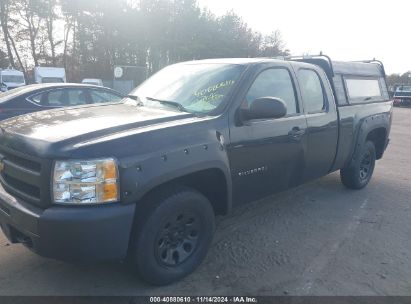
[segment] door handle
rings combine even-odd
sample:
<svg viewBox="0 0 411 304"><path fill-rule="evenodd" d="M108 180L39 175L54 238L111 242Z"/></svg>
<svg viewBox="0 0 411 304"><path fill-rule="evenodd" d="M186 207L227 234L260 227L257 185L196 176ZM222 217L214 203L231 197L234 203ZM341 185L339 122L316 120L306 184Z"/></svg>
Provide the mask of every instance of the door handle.
<svg viewBox="0 0 411 304"><path fill-rule="evenodd" d="M300 129L299 127L295 127L287 134L293 138L298 139L302 137L305 133L305 129Z"/></svg>

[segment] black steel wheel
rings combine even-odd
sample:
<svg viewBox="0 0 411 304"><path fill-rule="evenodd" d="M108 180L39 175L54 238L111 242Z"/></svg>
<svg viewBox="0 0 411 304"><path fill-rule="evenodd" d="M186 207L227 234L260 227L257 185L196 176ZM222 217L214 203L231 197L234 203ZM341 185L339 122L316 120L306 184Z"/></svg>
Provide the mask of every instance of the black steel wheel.
<svg viewBox="0 0 411 304"><path fill-rule="evenodd" d="M340 172L341 179L343 184L347 187L353 189L362 189L368 184L372 177L374 171L376 159L376 155L375 146L373 142L367 141L362 148L356 157L348 167L342 169Z"/></svg>
<svg viewBox="0 0 411 304"><path fill-rule="evenodd" d="M372 167L373 163L371 154L370 150L366 150L362 157L360 161L359 172L359 178L362 180L367 180L373 168Z"/></svg>
<svg viewBox="0 0 411 304"><path fill-rule="evenodd" d="M211 243L214 232L215 222L213 208L207 198L196 190L184 187L177 187L171 188L167 187L147 198L142 205L136 207L135 229L130 252L130 258L135 269L143 280L154 285L166 285L183 278L196 269L205 257Z"/></svg>
<svg viewBox="0 0 411 304"><path fill-rule="evenodd" d="M201 229L200 220L197 215L186 211L181 211L178 215L170 216L163 228L159 233L156 240L157 246L155 254L159 262L165 266L174 267L183 263L194 253L200 238Z"/></svg>

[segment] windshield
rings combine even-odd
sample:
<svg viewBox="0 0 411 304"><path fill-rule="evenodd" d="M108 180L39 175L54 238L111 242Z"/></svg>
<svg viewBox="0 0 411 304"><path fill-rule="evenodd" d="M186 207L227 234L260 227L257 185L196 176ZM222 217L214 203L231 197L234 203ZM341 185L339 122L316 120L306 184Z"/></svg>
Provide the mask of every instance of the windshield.
<svg viewBox="0 0 411 304"><path fill-rule="evenodd" d="M396 91L397 92L411 92L411 86L399 86Z"/></svg>
<svg viewBox="0 0 411 304"><path fill-rule="evenodd" d="M64 80L62 78L50 77L44 77L41 79L41 83L64 83Z"/></svg>
<svg viewBox="0 0 411 304"><path fill-rule="evenodd" d="M211 64L196 63L192 64L179 64L170 66L163 69L154 75L133 91L128 95L137 97L142 101L145 106L152 106L157 107L172 106L177 109L195 113L209 113L218 107L229 93L240 76L245 66L229 64Z"/></svg>
<svg viewBox="0 0 411 304"><path fill-rule="evenodd" d="M5 83L24 83L25 81L23 76L15 75L2 75L2 81Z"/></svg>

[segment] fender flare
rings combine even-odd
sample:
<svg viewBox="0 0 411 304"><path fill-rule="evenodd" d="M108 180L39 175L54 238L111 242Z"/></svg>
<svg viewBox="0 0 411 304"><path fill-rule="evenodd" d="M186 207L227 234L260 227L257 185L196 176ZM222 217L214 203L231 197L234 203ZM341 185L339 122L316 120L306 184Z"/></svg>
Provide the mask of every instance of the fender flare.
<svg viewBox="0 0 411 304"><path fill-rule="evenodd" d="M136 203L139 201L152 190L160 186L168 183L179 178L181 178L190 174L194 174L202 171L215 169L220 171L224 176L227 190L226 197L226 210L228 214L232 208L232 183L230 169L223 160L208 160L201 162L193 163L182 166L177 169L175 167L171 170L164 171L160 174L155 173L149 177L138 180L140 181L135 181L138 190L132 195L123 201L126 203ZM144 175L144 169L141 173Z"/></svg>
<svg viewBox="0 0 411 304"><path fill-rule="evenodd" d="M356 157L364 144L365 144L368 134L374 130L381 128L384 128L388 137L388 133L390 121L390 116L386 113L382 114L377 114L368 116L361 119L358 123L358 127L355 133L355 139L353 147L349 158L348 159L348 167L354 160L355 162Z"/></svg>

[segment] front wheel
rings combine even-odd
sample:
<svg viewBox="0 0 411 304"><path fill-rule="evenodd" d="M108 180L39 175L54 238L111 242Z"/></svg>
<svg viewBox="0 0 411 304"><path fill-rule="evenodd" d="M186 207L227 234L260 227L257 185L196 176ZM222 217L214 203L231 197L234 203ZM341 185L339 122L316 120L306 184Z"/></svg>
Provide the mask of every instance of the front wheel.
<svg viewBox="0 0 411 304"><path fill-rule="evenodd" d="M368 184L372 177L374 171L376 159L376 155L375 146L373 142L367 141L363 146L358 156L352 163L351 165L345 168L341 169L340 174L341 180L344 185L349 188L354 189L362 189Z"/></svg>
<svg viewBox="0 0 411 304"><path fill-rule="evenodd" d="M137 210L134 239L131 250L131 259L134 266L141 278L149 283L156 285L165 285L181 279L196 269L205 257L211 243L215 226L213 209L207 198L200 193L192 189L182 187L175 189L168 188L164 189L147 200L142 208Z"/></svg>

